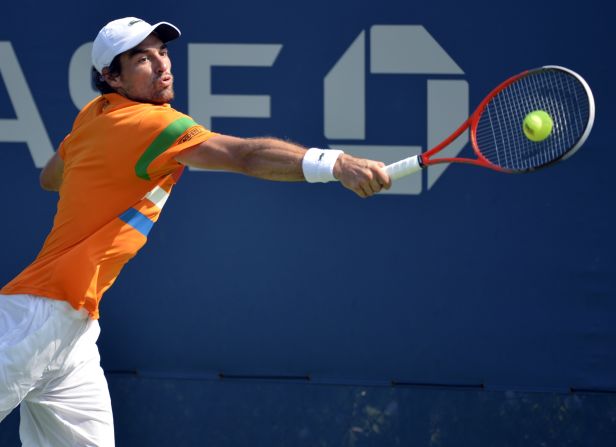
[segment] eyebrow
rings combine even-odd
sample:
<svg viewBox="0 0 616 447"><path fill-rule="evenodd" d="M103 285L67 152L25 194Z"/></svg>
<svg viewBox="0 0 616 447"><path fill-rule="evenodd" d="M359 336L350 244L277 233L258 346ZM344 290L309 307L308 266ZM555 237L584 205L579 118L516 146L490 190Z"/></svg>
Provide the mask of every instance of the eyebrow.
<svg viewBox="0 0 616 447"><path fill-rule="evenodd" d="M139 47L135 47L135 48L128 50L127 53L128 57L131 58L136 55L139 54L147 52L147 49ZM162 50L167 49L167 45L166 44L162 44L158 49L159 51Z"/></svg>

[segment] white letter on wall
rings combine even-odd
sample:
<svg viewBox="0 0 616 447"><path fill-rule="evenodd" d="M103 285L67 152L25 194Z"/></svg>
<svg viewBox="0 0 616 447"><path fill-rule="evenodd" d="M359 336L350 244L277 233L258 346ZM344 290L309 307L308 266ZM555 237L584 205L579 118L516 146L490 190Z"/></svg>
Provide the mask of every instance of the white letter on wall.
<svg viewBox="0 0 616 447"><path fill-rule="evenodd" d="M17 119L0 119L0 142L23 142L27 144L35 166L39 168L44 166L54 152L52 145L18 61L10 42L2 41L0 45L0 74L5 83L10 100Z"/></svg>
<svg viewBox="0 0 616 447"><path fill-rule="evenodd" d="M91 58L92 42L87 42L79 47L72 56L69 66L69 88L71 99L79 111L100 93L91 86L91 69L92 65Z"/></svg>
<svg viewBox="0 0 616 447"><path fill-rule="evenodd" d="M212 66L234 66L269 67L273 65L282 47L280 44L188 44L188 61L189 113L197 122L211 129L211 117L229 117L270 118L270 95L213 95L212 90Z"/></svg>

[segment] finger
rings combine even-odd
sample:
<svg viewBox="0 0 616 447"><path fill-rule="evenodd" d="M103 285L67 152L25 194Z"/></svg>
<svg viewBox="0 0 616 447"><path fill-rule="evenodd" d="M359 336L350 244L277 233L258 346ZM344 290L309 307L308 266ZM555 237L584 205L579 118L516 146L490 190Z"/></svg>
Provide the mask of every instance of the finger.
<svg viewBox="0 0 616 447"><path fill-rule="evenodd" d="M384 164L382 168L376 169L375 175L378 180L379 184L383 186L382 187L386 189L390 189L392 182L390 177L385 170L384 168L383 170Z"/></svg>
<svg viewBox="0 0 616 447"><path fill-rule="evenodd" d="M362 191L364 195L361 197L365 197L363 198L369 197L374 194L369 184L361 183L360 183L359 187L361 191Z"/></svg>
<svg viewBox="0 0 616 447"><path fill-rule="evenodd" d="M380 182L378 177L375 175L374 174L372 178L370 181L370 187L373 192L374 193L378 193L382 188L382 186Z"/></svg>
<svg viewBox="0 0 616 447"><path fill-rule="evenodd" d="M359 183L354 185L352 184L344 185L345 187L353 192L358 196L362 198L366 198L367 197L365 191L362 189L360 184Z"/></svg>

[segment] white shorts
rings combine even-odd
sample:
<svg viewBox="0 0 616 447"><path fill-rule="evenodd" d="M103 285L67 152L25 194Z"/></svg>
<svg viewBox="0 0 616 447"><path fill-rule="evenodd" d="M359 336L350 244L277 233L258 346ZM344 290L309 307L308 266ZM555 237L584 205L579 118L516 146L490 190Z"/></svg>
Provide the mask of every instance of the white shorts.
<svg viewBox="0 0 616 447"><path fill-rule="evenodd" d="M107 383L100 365L100 358L96 344L100 331L98 321L89 319L86 311L76 311L66 302L26 295L0 295L0 422L20 404L20 436L23 447L114 446L113 418Z"/></svg>

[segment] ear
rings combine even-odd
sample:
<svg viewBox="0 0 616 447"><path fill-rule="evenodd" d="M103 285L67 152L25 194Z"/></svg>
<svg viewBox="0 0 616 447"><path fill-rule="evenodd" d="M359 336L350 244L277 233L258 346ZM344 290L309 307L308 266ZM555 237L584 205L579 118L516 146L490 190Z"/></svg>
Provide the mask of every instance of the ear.
<svg viewBox="0 0 616 447"><path fill-rule="evenodd" d="M104 67L102 72L102 76L109 86L115 89L122 87L122 83L119 75L114 75L110 74L109 69L108 67Z"/></svg>

